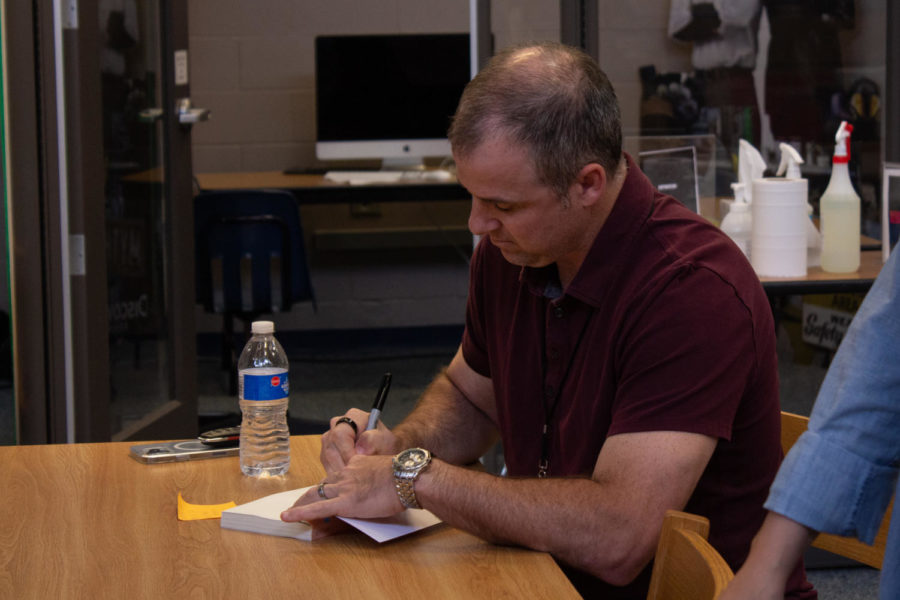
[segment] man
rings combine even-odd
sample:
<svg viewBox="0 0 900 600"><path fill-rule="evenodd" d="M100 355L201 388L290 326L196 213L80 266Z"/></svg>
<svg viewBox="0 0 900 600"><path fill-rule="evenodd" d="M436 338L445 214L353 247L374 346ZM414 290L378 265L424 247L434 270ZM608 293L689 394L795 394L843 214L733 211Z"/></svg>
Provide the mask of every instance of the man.
<svg viewBox="0 0 900 600"><path fill-rule="evenodd" d="M897 358L900 354L900 252L895 249L857 312L829 368L811 414L809 427L790 450L773 484L765 505L770 511L754 541L751 553L722 598L763 600L779 598L779 588L789 573L789 569L820 531L855 536L869 544L873 543L890 500L900 492L900 392L900 372L897 368ZM886 600L900 598L900 518L895 510L890 524L881 574L879 597Z"/></svg>
<svg viewBox="0 0 900 600"><path fill-rule="evenodd" d="M334 421L321 446L327 478L282 515L285 520L312 520L336 515L372 517L396 513L405 506L423 506L450 524L491 540L551 552L582 593L607 598L643 598L665 509L676 508L707 515L712 520L712 540L734 566L741 562L763 517L762 502L781 458L774 330L769 304L748 262L723 234L670 197L659 194L622 150L618 105L611 86L597 64L583 52L553 43L502 52L466 87L449 134L460 181L473 196L469 228L481 238L472 260L465 332L460 348L445 371L434 380L412 413L397 428L363 432L367 414L354 410ZM509 476L501 477L464 468L490 448L500 435Z"/></svg>

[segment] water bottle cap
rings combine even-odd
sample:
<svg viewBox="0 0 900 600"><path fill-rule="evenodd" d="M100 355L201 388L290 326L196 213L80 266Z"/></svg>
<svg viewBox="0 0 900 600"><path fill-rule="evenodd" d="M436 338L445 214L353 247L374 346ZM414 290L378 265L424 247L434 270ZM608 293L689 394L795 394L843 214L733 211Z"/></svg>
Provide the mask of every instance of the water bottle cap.
<svg viewBox="0 0 900 600"><path fill-rule="evenodd" d="M274 325L273 321L254 321L251 326L251 330L252 334L270 334L274 332Z"/></svg>

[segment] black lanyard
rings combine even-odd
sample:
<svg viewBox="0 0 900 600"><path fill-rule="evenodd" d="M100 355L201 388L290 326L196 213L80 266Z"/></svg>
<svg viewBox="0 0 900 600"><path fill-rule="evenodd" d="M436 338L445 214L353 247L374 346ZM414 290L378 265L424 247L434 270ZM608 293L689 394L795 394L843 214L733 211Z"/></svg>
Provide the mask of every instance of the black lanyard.
<svg viewBox="0 0 900 600"><path fill-rule="evenodd" d="M549 476L550 425L559 401L561 392L567 380L588 326L594 313L592 308L580 330L576 342L552 399L549 399L545 393L541 394L544 413L544 421L541 434L541 455L538 466L537 478L545 478ZM545 371L542 380L546 377L546 334L544 332L542 350L544 356L542 361L545 366ZM546 332L546 322L542 330ZM549 406L547 400L551 400Z"/></svg>

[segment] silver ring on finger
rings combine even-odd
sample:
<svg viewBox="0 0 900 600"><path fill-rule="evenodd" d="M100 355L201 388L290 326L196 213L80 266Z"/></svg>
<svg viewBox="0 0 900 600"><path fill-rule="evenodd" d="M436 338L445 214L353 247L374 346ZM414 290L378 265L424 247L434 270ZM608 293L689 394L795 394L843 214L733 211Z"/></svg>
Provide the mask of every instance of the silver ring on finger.
<svg viewBox="0 0 900 600"><path fill-rule="evenodd" d="M329 499L326 494L325 491L325 487L326 483L324 480L318 484L317 492L319 497L326 500Z"/></svg>

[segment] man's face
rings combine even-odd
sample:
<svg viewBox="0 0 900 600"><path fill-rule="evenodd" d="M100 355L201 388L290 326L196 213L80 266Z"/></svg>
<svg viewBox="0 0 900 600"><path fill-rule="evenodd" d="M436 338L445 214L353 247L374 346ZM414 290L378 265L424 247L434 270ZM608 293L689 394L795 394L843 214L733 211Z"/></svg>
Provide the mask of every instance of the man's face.
<svg viewBox="0 0 900 600"><path fill-rule="evenodd" d="M473 234L488 237L510 263L521 266L540 267L559 261L573 253L580 252L585 225L579 211L563 200L549 187L540 183L530 158L525 150L507 141L502 136L483 143L466 157L456 157L457 175L460 182L472 194L472 205L468 225Z"/></svg>

